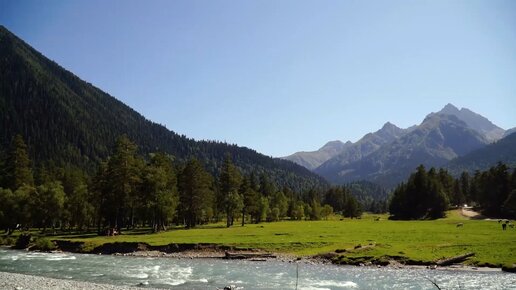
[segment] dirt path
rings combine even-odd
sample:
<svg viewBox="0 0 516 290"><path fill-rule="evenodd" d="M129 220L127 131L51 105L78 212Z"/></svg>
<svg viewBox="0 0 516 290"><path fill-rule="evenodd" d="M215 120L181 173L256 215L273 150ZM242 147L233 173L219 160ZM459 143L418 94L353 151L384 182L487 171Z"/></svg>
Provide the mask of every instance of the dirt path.
<svg viewBox="0 0 516 290"><path fill-rule="evenodd" d="M461 210L461 214L465 217L471 218L474 219L483 219L484 217L478 212L471 210L473 209L466 208L462 208Z"/></svg>

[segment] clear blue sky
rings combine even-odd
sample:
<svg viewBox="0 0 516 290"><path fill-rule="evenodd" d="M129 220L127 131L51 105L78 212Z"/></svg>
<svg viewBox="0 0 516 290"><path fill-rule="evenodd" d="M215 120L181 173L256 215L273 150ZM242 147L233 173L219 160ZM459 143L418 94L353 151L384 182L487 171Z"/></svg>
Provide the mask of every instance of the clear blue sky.
<svg viewBox="0 0 516 290"><path fill-rule="evenodd" d="M267 155L282 156L301 150L315 150L330 140L355 141L368 132L378 130L387 120L403 128L421 122L427 113L438 110L449 102L459 107L466 107L485 116L504 129L516 126L516 1L476 0L454 1L250 1L14 1L0 0L0 23L47 56L84 79L121 100L153 121L166 125L170 129L193 138L219 140L253 148Z"/></svg>

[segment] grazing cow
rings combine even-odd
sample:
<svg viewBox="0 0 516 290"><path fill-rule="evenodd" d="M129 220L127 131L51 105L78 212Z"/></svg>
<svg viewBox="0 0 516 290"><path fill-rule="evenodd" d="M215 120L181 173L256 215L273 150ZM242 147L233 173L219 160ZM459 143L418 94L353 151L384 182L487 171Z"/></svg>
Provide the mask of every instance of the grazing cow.
<svg viewBox="0 0 516 290"><path fill-rule="evenodd" d="M380 221L381 218L380 217L376 217L375 216L374 221Z"/></svg>
<svg viewBox="0 0 516 290"><path fill-rule="evenodd" d="M458 228L458 227L462 227L465 225L463 223L459 223L455 226Z"/></svg>
<svg viewBox="0 0 516 290"><path fill-rule="evenodd" d="M514 228L514 224L510 223L507 225L511 228Z"/></svg>
<svg viewBox="0 0 516 290"><path fill-rule="evenodd" d="M506 223L502 223L502 230L504 230L505 232L507 225Z"/></svg>
<svg viewBox="0 0 516 290"><path fill-rule="evenodd" d="M498 223L501 223L503 221L500 219L499 218Z"/></svg>

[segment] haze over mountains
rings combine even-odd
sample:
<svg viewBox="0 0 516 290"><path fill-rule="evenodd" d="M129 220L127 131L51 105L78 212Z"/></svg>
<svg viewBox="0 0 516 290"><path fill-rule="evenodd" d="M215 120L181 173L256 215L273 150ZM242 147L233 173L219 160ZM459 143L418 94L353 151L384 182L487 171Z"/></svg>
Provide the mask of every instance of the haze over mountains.
<svg viewBox="0 0 516 290"><path fill-rule="evenodd" d="M153 152L162 151L172 155L180 162L194 157L202 161L209 171L216 174L219 167L228 153L233 157L233 161L245 172L267 173L278 186L287 186L294 190L303 190L328 184L323 178L292 162L262 155L251 149L235 145L212 141L195 141L148 120L134 110L118 100L67 71L32 48L5 28L0 25L0 154L6 151L9 143L16 134L21 134L29 147L29 153L35 167L45 165L76 166L90 173L94 172L100 161L108 157L118 136L125 134L138 145L139 153L146 155Z"/></svg>
<svg viewBox="0 0 516 290"><path fill-rule="evenodd" d="M340 184L356 180L368 180L389 187L393 186L403 180L420 164L427 166L443 166L451 160L482 148L507 136L505 130L497 126L484 117L466 108L459 109L449 103L439 112L427 114L421 124L405 129L399 128L388 122L379 130L373 133L369 133L355 143L348 142L338 151L319 150L312 152L295 153L283 158L293 161L306 167L321 175L331 182ZM310 163L310 167L304 165Z"/></svg>

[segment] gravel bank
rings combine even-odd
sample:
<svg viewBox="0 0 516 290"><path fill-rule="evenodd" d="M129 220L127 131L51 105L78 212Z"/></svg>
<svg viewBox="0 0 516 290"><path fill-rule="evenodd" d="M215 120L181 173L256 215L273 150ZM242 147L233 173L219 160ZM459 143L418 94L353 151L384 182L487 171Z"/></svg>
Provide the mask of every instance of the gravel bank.
<svg viewBox="0 0 516 290"><path fill-rule="evenodd" d="M0 289L11 290L40 290L38 289L47 290L49 289L54 290L77 290L81 289L110 290L121 290L123 289L132 290L151 289L149 288L143 288L111 285L107 284L99 284L87 282L49 278L44 277L20 274L14 273L0 272Z"/></svg>

